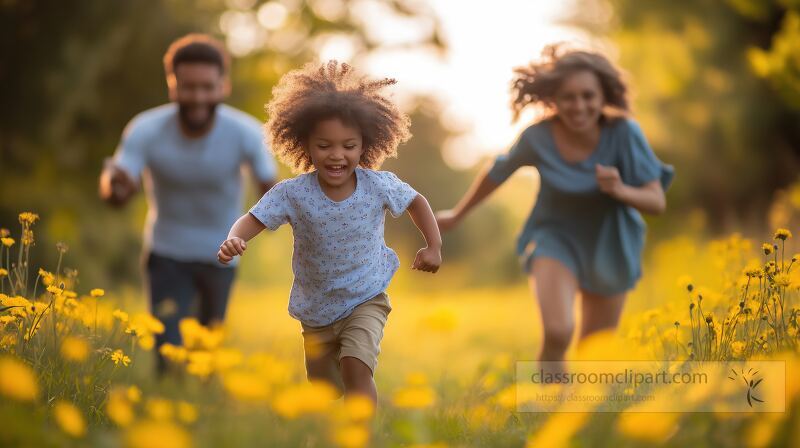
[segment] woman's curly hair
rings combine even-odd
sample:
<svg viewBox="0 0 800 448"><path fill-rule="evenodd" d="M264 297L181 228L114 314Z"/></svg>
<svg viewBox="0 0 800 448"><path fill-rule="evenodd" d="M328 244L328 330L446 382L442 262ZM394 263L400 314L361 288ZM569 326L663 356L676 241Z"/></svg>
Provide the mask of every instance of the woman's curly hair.
<svg viewBox="0 0 800 448"><path fill-rule="evenodd" d="M517 119L524 108L531 104L543 103L550 106L559 88L566 77L580 71L586 70L595 74L600 83L606 107L625 113L629 111L627 95L628 90L621 71L617 68L604 56L598 53L578 50L564 50L563 44L556 44L545 47L540 61L531 62L528 66L515 68L514 72L515 76L511 83L513 120Z"/></svg>
<svg viewBox="0 0 800 448"><path fill-rule="evenodd" d="M310 157L304 148L310 134L319 121L338 117L345 125L357 127L361 132L364 151L359 162L360 166L372 169L378 168L386 158L397 156L397 146L410 138L410 120L390 99L381 92L383 88L395 84L396 79L369 80L355 72L350 65L332 60L322 65L311 63L285 74L273 89L273 98L266 106L269 118L265 126L268 141L274 154L297 172L308 172L313 170L313 165Z"/></svg>

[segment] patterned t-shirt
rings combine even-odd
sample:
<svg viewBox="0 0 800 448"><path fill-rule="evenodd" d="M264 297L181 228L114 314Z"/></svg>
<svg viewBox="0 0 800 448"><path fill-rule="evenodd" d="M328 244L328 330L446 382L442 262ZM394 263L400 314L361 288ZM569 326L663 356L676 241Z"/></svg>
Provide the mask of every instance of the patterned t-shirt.
<svg viewBox="0 0 800 448"><path fill-rule="evenodd" d="M278 183L250 209L250 213L272 231L286 223L291 225L294 235L294 250L292 264L295 279L290 293L289 314L307 325L316 327L328 325L349 315L356 306L385 291L393 275L399 267L399 260L395 252L386 246L384 238L385 211L389 210L394 217L399 217L419 193L390 172L356 168L355 173L357 181L355 191L347 198L338 202L331 200L322 190L315 172L304 174Z"/></svg>

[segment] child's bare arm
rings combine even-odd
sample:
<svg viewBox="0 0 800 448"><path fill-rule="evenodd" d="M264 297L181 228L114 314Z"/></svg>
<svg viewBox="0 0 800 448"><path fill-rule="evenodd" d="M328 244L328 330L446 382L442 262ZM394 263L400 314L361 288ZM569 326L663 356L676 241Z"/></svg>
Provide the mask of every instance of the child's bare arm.
<svg viewBox="0 0 800 448"><path fill-rule="evenodd" d="M226 264L232 260L234 256L243 254L247 247L246 242L253 238L267 227L257 219L251 213L246 213L235 222L230 231L226 240L220 246L218 254L218 259L221 263Z"/></svg>
<svg viewBox="0 0 800 448"><path fill-rule="evenodd" d="M417 254L414 262L411 268L433 273L437 272L442 262L441 253L442 239L433 212L428 202L424 196L418 194L407 208L413 222L421 232L426 242L427 247L420 249Z"/></svg>

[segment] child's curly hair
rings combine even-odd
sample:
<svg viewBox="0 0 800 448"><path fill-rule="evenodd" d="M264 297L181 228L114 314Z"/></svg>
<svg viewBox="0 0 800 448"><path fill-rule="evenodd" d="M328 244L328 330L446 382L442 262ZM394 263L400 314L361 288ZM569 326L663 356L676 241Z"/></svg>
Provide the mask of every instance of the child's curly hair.
<svg viewBox="0 0 800 448"><path fill-rule="evenodd" d="M512 82L512 106L513 118L515 122L524 108L530 104L542 103L549 105L553 100L558 89L565 78L577 72L586 70L595 74L599 80L604 98L605 106L626 114L629 110L627 95L627 86L623 79L621 71L617 68L602 54L587 51L575 50L564 50L563 44L548 45L543 51L541 60L537 62L532 62L527 66L514 69L515 76Z"/></svg>
<svg viewBox="0 0 800 448"><path fill-rule="evenodd" d="M386 158L397 156L397 146L410 138L410 120L394 103L381 93L382 88L396 83L396 79L369 80L357 74L350 65L332 60L322 65L311 63L285 74L273 89L273 98L266 106L269 119L265 126L268 140L275 155L297 172L308 172L313 170L313 165L310 157L304 148L311 132L319 121L331 118L338 118L347 125L357 127L362 135L364 151L359 162L360 166L372 169L378 168Z"/></svg>

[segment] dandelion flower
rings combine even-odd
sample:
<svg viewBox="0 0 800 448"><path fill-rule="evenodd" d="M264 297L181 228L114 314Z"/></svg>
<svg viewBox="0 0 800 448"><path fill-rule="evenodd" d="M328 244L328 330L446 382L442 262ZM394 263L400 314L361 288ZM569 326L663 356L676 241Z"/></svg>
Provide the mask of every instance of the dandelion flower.
<svg viewBox="0 0 800 448"><path fill-rule="evenodd" d="M29 366L15 358L11 357L4 357L0 359L0 394L17 401L33 401L38 397L39 390L36 378L34 372Z"/></svg>
<svg viewBox="0 0 800 448"><path fill-rule="evenodd" d="M774 239L779 239L784 241L789 238L792 238L792 234L788 229L782 228L778 228L780 229L777 229L774 235Z"/></svg>
<svg viewBox="0 0 800 448"><path fill-rule="evenodd" d="M172 402L166 399L160 398L149 398L146 403L145 406L146 411L153 420L160 421L165 421L172 420L174 413L174 407Z"/></svg>
<svg viewBox="0 0 800 448"><path fill-rule="evenodd" d="M131 362L131 360L128 356L124 354L122 350L118 349L112 352L110 357L113 362L117 365L121 364L127 367Z"/></svg>
<svg viewBox="0 0 800 448"><path fill-rule="evenodd" d="M743 341L737 340L731 343L731 351L732 355L736 358L740 358L743 355L745 347L745 343Z"/></svg>
<svg viewBox="0 0 800 448"><path fill-rule="evenodd" d="M127 323L129 319L129 314L119 309L116 309L112 312L112 316L118 320L123 323Z"/></svg>
<svg viewBox="0 0 800 448"><path fill-rule="evenodd" d="M88 357L90 349L88 343L83 338L72 336L67 336L62 342L60 353L65 360L73 362L83 362Z"/></svg>
<svg viewBox="0 0 800 448"><path fill-rule="evenodd" d="M1 241L3 245L7 247L11 247L15 242L16 241L12 238L8 237L2 237L4 238L0 238L0 243Z"/></svg>
<svg viewBox="0 0 800 448"><path fill-rule="evenodd" d="M178 420L186 424L190 424L196 421L198 417L198 413L196 407L190 403L184 401L180 401L176 403L176 408Z"/></svg>
<svg viewBox="0 0 800 448"><path fill-rule="evenodd" d="M37 214L29 212L24 212L19 214L19 222L24 225L26 224L29 225L34 223L40 218Z"/></svg>
<svg viewBox="0 0 800 448"><path fill-rule="evenodd" d="M72 404L64 401L58 401L53 408L53 415L56 422L63 432L71 436L77 438L83 437L86 433L86 423L83 416L78 408Z"/></svg>
<svg viewBox="0 0 800 448"><path fill-rule="evenodd" d="M169 421L142 421L131 426L126 433L124 446L128 448L188 448L192 446L192 440L189 433L178 425Z"/></svg>
<svg viewBox="0 0 800 448"><path fill-rule="evenodd" d="M112 422L121 427L125 427L131 424L135 417L135 413L131 403L127 396L127 392L124 388L116 387L109 392L108 400L106 404L106 414Z"/></svg>
<svg viewBox="0 0 800 448"><path fill-rule="evenodd" d="M357 448L367 446L369 439L369 430L364 425L358 424L350 424L333 429L332 440L335 445L344 448Z"/></svg>

